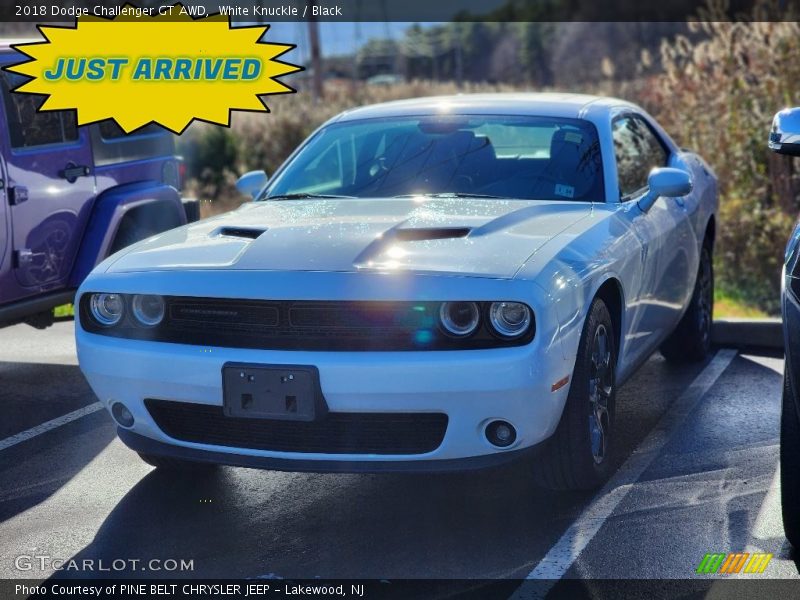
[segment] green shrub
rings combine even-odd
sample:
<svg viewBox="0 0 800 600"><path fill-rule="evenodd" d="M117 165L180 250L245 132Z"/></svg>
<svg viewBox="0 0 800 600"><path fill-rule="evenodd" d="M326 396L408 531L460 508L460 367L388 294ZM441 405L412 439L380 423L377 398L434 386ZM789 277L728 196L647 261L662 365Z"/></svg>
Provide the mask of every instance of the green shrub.
<svg viewBox="0 0 800 600"><path fill-rule="evenodd" d="M203 199L213 199L231 194L236 177L234 172L237 164L239 143L232 131L228 128L202 123L198 123L189 128L178 140L178 151L184 158L187 169L188 186L192 193Z"/></svg>

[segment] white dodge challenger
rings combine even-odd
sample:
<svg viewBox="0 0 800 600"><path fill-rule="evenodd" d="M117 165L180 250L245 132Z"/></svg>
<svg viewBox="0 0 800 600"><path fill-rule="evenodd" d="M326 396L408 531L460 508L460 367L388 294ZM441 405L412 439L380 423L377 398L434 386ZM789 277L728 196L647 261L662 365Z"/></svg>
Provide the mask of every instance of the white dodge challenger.
<svg viewBox="0 0 800 600"><path fill-rule="evenodd" d="M76 331L80 366L98 397L116 421L120 438L146 461L163 468L194 468L221 464L299 471L446 470L487 466L525 455L543 486L588 490L608 478L615 439L614 421L616 389L658 348L668 360L702 360L709 350L713 289L712 261L717 203L716 177L701 157L677 147L664 130L639 107L617 99L563 94L491 94L415 99L358 108L333 118L313 133L269 180L263 172L248 173L239 182L255 199L234 211L152 237L111 256L94 270L77 292Z"/></svg>

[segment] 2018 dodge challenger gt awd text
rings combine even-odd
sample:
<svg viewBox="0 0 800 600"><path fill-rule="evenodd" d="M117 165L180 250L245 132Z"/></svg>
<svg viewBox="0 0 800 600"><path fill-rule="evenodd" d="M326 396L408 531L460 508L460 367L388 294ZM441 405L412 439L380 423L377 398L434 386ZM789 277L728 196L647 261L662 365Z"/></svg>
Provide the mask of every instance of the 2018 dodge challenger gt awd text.
<svg viewBox="0 0 800 600"><path fill-rule="evenodd" d="M222 464L293 470L334 471L444 470L490 465L524 455L542 485L558 488L595 488L609 476L617 388L658 348L668 360L703 360L709 349L713 284L712 265L717 199L716 177L701 157L681 149L640 107L615 99L576 95L498 94L415 99L359 108L334 117L306 140L269 181L263 171L246 174L239 185L255 197L238 210L149 238L106 259L88 277L76 295L79 364L95 392L116 421L120 438L152 465L175 468Z"/></svg>

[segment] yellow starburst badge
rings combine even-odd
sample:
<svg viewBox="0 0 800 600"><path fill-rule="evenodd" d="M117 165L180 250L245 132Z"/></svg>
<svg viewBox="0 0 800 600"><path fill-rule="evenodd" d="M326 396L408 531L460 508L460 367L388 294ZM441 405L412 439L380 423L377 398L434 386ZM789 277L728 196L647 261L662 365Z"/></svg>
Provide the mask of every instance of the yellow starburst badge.
<svg viewBox="0 0 800 600"><path fill-rule="evenodd" d="M48 96L40 111L76 109L79 125L112 118L128 133L153 121L179 134L195 119L226 125L230 125L230 110L270 112L259 97L296 91L276 78L303 69L278 59L296 46L261 41L269 26L231 27L226 16L217 14L198 20L174 10L171 16L122 16L112 20L90 16L79 17L74 27L43 26L39 28L46 41L13 46L31 60L5 68L10 71L33 78L14 91Z"/></svg>

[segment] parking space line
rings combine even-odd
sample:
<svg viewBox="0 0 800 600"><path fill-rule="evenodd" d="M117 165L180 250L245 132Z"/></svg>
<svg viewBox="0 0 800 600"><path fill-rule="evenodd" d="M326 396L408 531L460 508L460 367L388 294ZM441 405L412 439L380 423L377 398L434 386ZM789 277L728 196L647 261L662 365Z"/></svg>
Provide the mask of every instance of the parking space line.
<svg viewBox="0 0 800 600"><path fill-rule="evenodd" d="M785 541L783 528L780 493L780 465L774 473L750 532L749 541L743 552L752 555L758 553L771 553L775 558L769 562L769 571L765 574L759 573L758 577L783 578L796 578L798 572L793 560L789 559L788 552L784 551L789 542ZM752 578L753 575L742 570L731 577L741 579Z"/></svg>
<svg viewBox="0 0 800 600"><path fill-rule="evenodd" d="M535 586L520 586L510 598L514 600L544 597L555 582L564 576L619 504L627 495L635 483L664 447L675 430L694 408L722 374L737 354L735 350L725 349L719 351L688 387L670 406L656 425L595 497L589 505L528 575L525 579L544 580Z"/></svg>
<svg viewBox="0 0 800 600"><path fill-rule="evenodd" d="M751 530L751 537L760 542L772 542L775 538L779 538L783 536L783 527L781 513L780 486L780 465L774 473L771 483L765 495L758 513ZM759 551L753 546L748 546L747 551Z"/></svg>
<svg viewBox="0 0 800 600"><path fill-rule="evenodd" d="M51 420L9 437L0 441L0 451L4 450L8 448L28 440L85 416L93 413L103 408L103 406L99 401L92 404L57 418Z"/></svg>

